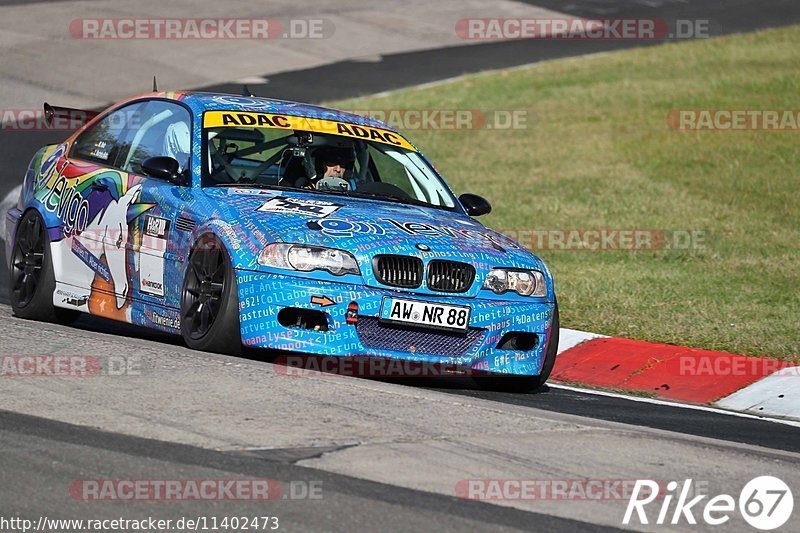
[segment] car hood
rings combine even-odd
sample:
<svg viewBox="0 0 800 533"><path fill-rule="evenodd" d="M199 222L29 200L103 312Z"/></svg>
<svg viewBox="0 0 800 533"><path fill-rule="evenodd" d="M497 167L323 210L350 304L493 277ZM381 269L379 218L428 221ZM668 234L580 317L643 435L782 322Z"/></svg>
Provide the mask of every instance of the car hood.
<svg viewBox="0 0 800 533"><path fill-rule="evenodd" d="M493 267L526 268L545 270L541 260L508 237L484 226L464 214L435 208L329 194L227 187L223 188L205 189L206 194L218 204L216 211L221 219L232 226L241 239L252 239L253 235L263 235L260 241L298 243L343 249L353 254L368 285L379 286L371 274L373 257L382 254L411 255L423 259L444 259L465 262L474 266L480 278ZM243 258L242 263L255 267L255 256ZM260 245L242 246L241 250L260 251Z"/></svg>

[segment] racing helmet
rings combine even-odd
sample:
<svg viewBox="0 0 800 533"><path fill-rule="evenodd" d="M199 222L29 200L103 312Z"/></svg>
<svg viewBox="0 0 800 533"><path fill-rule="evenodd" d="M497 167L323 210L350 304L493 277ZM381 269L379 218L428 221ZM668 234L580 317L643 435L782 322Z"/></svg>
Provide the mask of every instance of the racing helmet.
<svg viewBox="0 0 800 533"><path fill-rule="evenodd" d="M313 155L317 178L322 178L325 173L326 167L338 165L344 169L344 179L349 178L352 172L354 164L354 157L352 148L324 146L314 151Z"/></svg>

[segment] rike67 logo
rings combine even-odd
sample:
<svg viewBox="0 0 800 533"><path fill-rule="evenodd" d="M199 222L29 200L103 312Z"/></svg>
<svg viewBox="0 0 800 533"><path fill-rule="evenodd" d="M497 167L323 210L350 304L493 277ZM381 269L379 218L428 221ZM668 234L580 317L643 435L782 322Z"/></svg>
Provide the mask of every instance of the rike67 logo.
<svg viewBox="0 0 800 533"><path fill-rule="evenodd" d="M702 503L709 495L697 495L690 499L693 492L691 479L685 480L680 488L678 481L672 481L667 484L665 494L659 491L664 485L652 480L637 480L630 498L623 520L623 525L629 525L634 515L640 524L647 525L652 516L648 517L645 507L659 499L661 504L654 524L661 525L677 525L683 522L696 526L699 517L707 525L716 526L724 524L730 520L737 510L749 525L760 530L774 530L784 525L792 515L793 507L793 495L788 485L778 478L770 476L760 476L748 482L741 491L737 502L733 496L725 494L717 495ZM674 500L675 506L671 509Z"/></svg>

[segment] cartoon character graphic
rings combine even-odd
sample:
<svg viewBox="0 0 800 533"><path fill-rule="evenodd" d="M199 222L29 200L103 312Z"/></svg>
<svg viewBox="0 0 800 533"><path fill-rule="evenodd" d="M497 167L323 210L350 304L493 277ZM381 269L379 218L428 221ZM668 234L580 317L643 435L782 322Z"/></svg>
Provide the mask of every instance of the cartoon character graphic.
<svg viewBox="0 0 800 533"><path fill-rule="evenodd" d="M86 197L89 203L91 217L84 227L67 235L61 240L53 243L54 251L53 256L62 259L64 272L69 272L70 282L78 287L91 288L91 296L81 310L111 318L128 319L131 285L128 264L129 241L132 237L129 229L133 220L152 207L154 204L139 204L142 184L129 185L122 174L106 174L96 179L94 186Z"/></svg>
<svg viewBox="0 0 800 533"><path fill-rule="evenodd" d="M129 295L130 285L127 269L127 251L129 219L128 218L129 208L137 202L141 191L141 185L136 185L128 190L122 197L115 201L110 202L87 226L87 230L91 231L98 237L100 257L105 259L106 264L110 272L110 280L116 299L116 306L118 310L124 306Z"/></svg>

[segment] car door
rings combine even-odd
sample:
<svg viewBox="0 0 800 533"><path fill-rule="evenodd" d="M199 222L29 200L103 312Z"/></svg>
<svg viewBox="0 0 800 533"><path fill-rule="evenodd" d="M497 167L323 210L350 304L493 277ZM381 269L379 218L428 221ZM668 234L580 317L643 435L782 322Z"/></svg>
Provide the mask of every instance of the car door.
<svg viewBox="0 0 800 533"><path fill-rule="evenodd" d="M191 133L191 115L188 109L178 102L153 98L147 103L140 116L141 121L136 129L129 129L124 139L127 151L120 168L130 174L141 187L137 210L140 214L131 220L131 231L128 245L133 258L132 280L134 298L156 306L150 312L136 318L133 322L150 324L158 306L178 308L180 287L183 279L184 248L188 247L188 234L176 228L176 219L184 213L191 199L190 175ZM177 184L166 180L146 175L141 164L149 157L168 156L177 160L187 185ZM155 315L157 321L159 316L167 316L162 313Z"/></svg>
<svg viewBox="0 0 800 533"><path fill-rule="evenodd" d="M63 228L63 238L55 241L52 246L55 273L59 286L54 299L59 300L59 289L66 298L53 303L69 305L117 319L125 319L125 308L130 296L130 288L126 250L128 235L128 207L138 202L138 189L131 186L128 174L119 168L119 161L125 157L128 148L123 141L129 128L134 127L144 103L134 102L110 112L83 131L72 143L67 154L61 156L55 165L55 174L48 178L42 200L46 210L55 209Z"/></svg>

